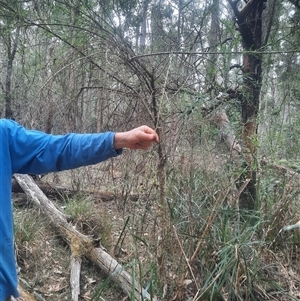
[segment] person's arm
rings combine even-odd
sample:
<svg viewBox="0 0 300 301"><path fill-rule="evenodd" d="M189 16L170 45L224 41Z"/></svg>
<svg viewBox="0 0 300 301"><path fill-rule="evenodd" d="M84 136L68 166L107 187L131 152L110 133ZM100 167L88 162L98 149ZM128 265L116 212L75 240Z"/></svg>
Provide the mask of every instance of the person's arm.
<svg viewBox="0 0 300 301"><path fill-rule="evenodd" d="M110 132L98 134L81 134L51 135L37 131L27 130L21 126L14 122L5 120L8 124L7 128L10 141L10 148L12 164L12 171L15 173L34 173L38 174L48 172L65 170L98 163L107 159L118 155L122 153L122 148L126 147L134 149L145 149L151 145L153 141L158 141L157 134L151 129L145 126L123 133L116 133Z"/></svg>

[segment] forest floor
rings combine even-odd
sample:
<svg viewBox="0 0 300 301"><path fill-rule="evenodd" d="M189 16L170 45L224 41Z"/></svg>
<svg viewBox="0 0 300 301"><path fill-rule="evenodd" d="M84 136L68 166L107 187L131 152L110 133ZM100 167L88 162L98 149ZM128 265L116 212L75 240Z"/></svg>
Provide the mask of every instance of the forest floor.
<svg viewBox="0 0 300 301"><path fill-rule="evenodd" d="M120 263L127 268L136 257L140 263L146 265L147 260L155 258L155 254L148 247L146 243L155 240L155 208L151 208L155 200L142 197L135 200L127 198L127 193L142 194L153 189L156 185L151 167L153 163L131 165L133 161L129 158L125 160L134 176L134 181L130 182L130 178L126 171L128 167L122 166L122 161L115 165L113 161L94 167L44 176L43 180L54 185L71 186L75 189L106 191L121 193L123 197L119 199L112 199L105 202L92 196L79 194L69 199L52 200L60 210L72 216L74 224L79 231L94 238L94 240L101 243L102 247ZM70 275L70 264L71 252L68 246L50 225L50 221L37 209L28 203L14 208L16 256L19 270L19 281L21 286L39 301L71 300ZM256 287L260 297L251 298L246 300L300 300L300 267L299 230L293 233L294 244L289 237L287 248L275 251L261 248L261 257L258 263L266 278L270 277L270 287ZM104 301L120 301L131 300L124 292L112 282L107 283L107 276L87 259L83 257L81 271L79 301L99 300ZM187 295L179 300L185 301L192 300L196 292L186 287ZM178 245L175 241L170 251L174 253L175 263L178 255L182 256ZM186 264L182 259L176 268L180 270ZM161 301L171 300L172 291L169 296L161 299ZM216 255L212 254L207 258L211 260ZM222 164L220 157L217 166ZM137 236L145 239L136 240ZM246 281L241 278L235 281ZM100 172L100 168L107 173ZM175 280L178 275L173 274ZM274 289L278 284L278 290Z"/></svg>
<svg viewBox="0 0 300 301"><path fill-rule="evenodd" d="M26 205L15 209L15 219L16 229L16 253L19 271L19 277L20 285L34 296L38 300L47 300L51 301L64 300L71 300L70 275L70 266L71 252L68 245L57 235L47 220L34 208ZM123 217L114 201L104 203L87 200L85 204L97 213L97 219L100 211L103 218L113 221L110 225L106 225L106 235L110 235L110 238L104 239L110 243L105 246L109 248L116 242L124 224L124 217ZM87 259L83 257L81 271L80 283L81 283L79 300L91 300L92 298L101 287L101 283L106 281L107 277L99 268L94 265ZM104 291L101 295L102 299L94 299L111 301L115 300L125 300L126 295L117 287L111 283ZM88 219L77 220L77 227L82 233L95 235L91 229L93 226L93 216ZM124 262L126 258L125 246L123 246L124 250L123 255ZM63 205L60 203L55 204L59 207ZM112 254L111 248L108 253ZM118 258L119 262L123 259Z"/></svg>
<svg viewBox="0 0 300 301"><path fill-rule="evenodd" d="M29 203L14 207L15 239L16 256L18 265L20 285L37 300L47 300L51 301L64 300L71 300L70 275L70 266L71 252L69 246L57 234L50 224L50 220ZM79 193L71 198L50 199L58 209L72 216L72 222L80 232L93 238L98 243L123 266L129 263L135 255L136 245L132 246L131 229L126 229L127 219L132 216L140 220L145 211L146 199L125 200L113 199L104 201L92 195L83 194ZM120 168L113 167L113 161L91 167L47 175L41 180L54 186L59 184L72 190L107 191L119 192L122 182ZM83 256L82 261L80 281L80 292L79 301L96 300L114 301L129 300L126 294L111 281L107 284L107 275ZM142 253L146 251L144 245L141 241L138 247L139 258L143 257ZM133 170L137 169L139 173L141 167L135 165ZM138 187L135 192L139 192L145 188ZM14 193L13 198L19 196ZM113 181L113 186L108 187Z"/></svg>

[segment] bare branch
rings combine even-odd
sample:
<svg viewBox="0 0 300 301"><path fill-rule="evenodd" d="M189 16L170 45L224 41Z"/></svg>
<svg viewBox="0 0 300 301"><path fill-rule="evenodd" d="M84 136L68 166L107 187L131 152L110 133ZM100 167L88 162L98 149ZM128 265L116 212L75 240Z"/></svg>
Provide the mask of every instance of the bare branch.
<svg viewBox="0 0 300 301"><path fill-rule="evenodd" d="M194 52L184 51L168 51L166 52L157 52L138 55L134 56L129 59L129 61L137 60L137 59L145 57L159 56L168 55L182 55L184 54L189 55L193 55L197 56L217 54L222 55L228 55L228 52L216 51L211 52L203 51ZM254 51L249 50L241 51L232 51L229 53L234 54L279 54L296 53L300 53L300 48L298 49L282 51L258 51L260 50Z"/></svg>

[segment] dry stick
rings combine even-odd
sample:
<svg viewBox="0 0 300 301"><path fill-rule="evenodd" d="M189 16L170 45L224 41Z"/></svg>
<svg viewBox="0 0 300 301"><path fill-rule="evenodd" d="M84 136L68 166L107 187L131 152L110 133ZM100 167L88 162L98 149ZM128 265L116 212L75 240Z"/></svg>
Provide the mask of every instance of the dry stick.
<svg viewBox="0 0 300 301"><path fill-rule="evenodd" d="M186 255L183 249L181 241L180 241L175 227L173 224L173 229L177 240L181 250L185 259L191 274L198 290L201 289L198 286L197 282L195 277L191 266L190 265L189 260Z"/></svg>
<svg viewBox="0 0 300 301"><path fill-rule="evenodd" d="M158 146L158 152L159 162L157 168L157 176L159 184L159 192L158 211L157 218L158 222L157 239L157 254L156 258L157 262L160 280L166 276L166 268L164 262L165 255L164 251L166 244L165 240L166 238L166 230L169 225L169 220L168 215L166 211L165 196L165 190L166 180L165 169L167 157L164 153L164 147L161 141ZM153 101L153 105L155 122L155 127L157 127L157 132L160 137L161 131L160 125L161 123L161 111L159 106L157 102L154 97ZM165 92L171 64L171 60L170 60L165 79L165 81L162 92L162 100L164 96L167 97ZM155 88L154 82L154 78L152 78L152 88Z"/></svg>
<svg viewBox="0 0 300 301"><path fill-rule="evenodd" d="M39 188L29 175L25 175L15 174L14 176L27 195L31 198L34 204L50 219L52 224L59 232L64 240L68 243L72 250L76 250L76 254L79 256L85 256L93 262L107 274L108 274L115 283L120 286L125 293L130 297L134 297L134 300L138 301L147 300L152 300L150 294L142 288L120 264L106 252L100 248L94 248L92 240L75 229L67 220L65 215L58 210Z"/></svg>
<svg viewBox="0 0 300 301"><path fill-rule="evenodd" d="M38 180L39 181L35 181L36 185L39 187L48 198L52 198L59 199L68 198L72 197L80 192L81 195L86 195L90 196L97 201L109 202L122 197L122 195L113 193L106 191L101 191L87 190L81 189L80 191L71 187L65 186L50 185L49 183ZM24 192L14 178L12 181L12 192L24 194ZM22 204L27 203L27 198L23 196L17 197L17 203ZM131 194L127 197L131 200L135 201L137 197L146 197L142 194L136 195L138 194Z"/></svg>
<svg viewBox="0 0 300 301"><path fill-rule="evenodd" d="M247 178L243 184L239 189L236 196L236 209L238 209L238 201L240 197L241 194L247 186L251 180L250 178Z"/></svg>
<svg viewBox="0 0 300 301"><path fill-rule="evenodd" d="M78 298L80 294L80 277L81 265L82 261L81 257L76 255L72 253L71 256L71 264L70 262L71 268L70 277L70 281L72 296L72 301L78 301Z"/></svg>

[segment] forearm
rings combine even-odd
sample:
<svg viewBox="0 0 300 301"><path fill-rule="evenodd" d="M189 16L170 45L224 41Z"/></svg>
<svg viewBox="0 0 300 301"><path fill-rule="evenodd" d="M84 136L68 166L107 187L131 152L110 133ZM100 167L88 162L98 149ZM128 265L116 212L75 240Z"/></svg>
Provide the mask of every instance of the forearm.
<svg viewBox="0 0 300 301"><path fill-rule="evenodd" d="M114 133L109 132L101 134L70 134L62 136L55 136L27 131L27 137L24 141L15 144L14 149L18 150L15 157L19 159L14 161L13 168L14 172L25 173L43 173L47 172L65 170L98 163L112 157L116 156L121 153L121 150L116 150L114 143ZM31 139L32 135L40 137L38 138Z"/></svg>

